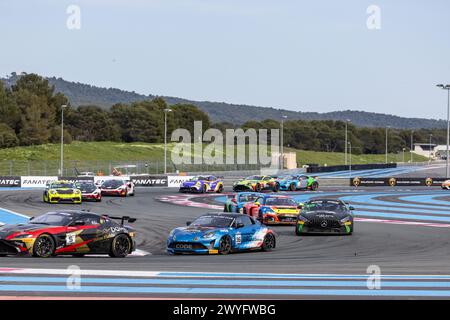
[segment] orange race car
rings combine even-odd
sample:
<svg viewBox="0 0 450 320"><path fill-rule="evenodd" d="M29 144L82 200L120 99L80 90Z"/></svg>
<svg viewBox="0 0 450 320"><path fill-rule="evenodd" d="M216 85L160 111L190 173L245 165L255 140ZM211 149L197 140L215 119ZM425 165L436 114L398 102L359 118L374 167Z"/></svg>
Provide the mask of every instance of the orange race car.
<svg viewBox="0 0 450 320"><path fill-rule="evenodd" d="M253 202L246 203L243 208L243 213L251 216L258 220L262 223L267 225L270 224L280 224L295 225L297 218L300 213L302 205L293 200L292 198L287 196L273 195L263 195L259 197Z"/></svg>

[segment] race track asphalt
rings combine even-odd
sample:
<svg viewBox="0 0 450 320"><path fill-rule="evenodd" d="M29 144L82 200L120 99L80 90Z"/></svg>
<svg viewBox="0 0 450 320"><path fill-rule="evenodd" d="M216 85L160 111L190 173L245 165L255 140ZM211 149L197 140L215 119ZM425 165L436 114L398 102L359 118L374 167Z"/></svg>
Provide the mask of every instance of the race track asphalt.
<svg viewBox="0 0 450 320"><path fill-rule="evenodd" d="M276 249L271 252L257 252L204 256L195 255L171 256L165 253L166 238L171 229L183 225L211 209L199 208L162 202L158 199L170 195L178 195L177 190L158 188L138 188L136 196L125 198L103 198L102 203L84 203L80 205L50 205L42 202L42 190L0 191L0 208L31 216L39 215L51 210L82 208L97 213L115 215L129 215L138 219L134 225L138 231L137 240L138 249L146 251L149 255L115 259L107 257L57 257L46 259L27 257L0 257L0 296L76 296L109 297L113 296L167 298L235 297L296 298L338 298L347 294L351 296L366 295L368 291L357 291L366 281L346 283L348 277L367 274L367 268L372 265L379 266L383 275L450 275L450 228L408 224L356 221L353 236L295 236L293 227L272 227L278 235ZM112 281L104 287L82 286L86 290L94 290L94 292L67 292L65 286L48 286L54 282L64 282L66 278L47 278L41 273L38 278L25 278L10 277L8 268L27 268L63 270L71 266L78 266L82 270L149 271L170 273L157 273L155 278L147 279L150 283L157 282L156 287L141 284L130 287L112 287L118 279L84 279L84 281ZM375 292L383 296L403 297L450 296L450 290L442 290L442 286L450 288L450 277L438 285L438 290L420 291L405 291L403 286L434 287L437 283L424 284L420 278L410 283L391 283L402 290ZM358 195L364 195L376 190L382 194L381 199L389 200L400 205L405 202L398 195L406 196L419 193L422 197L435 192L442 201L448 200L446 193L439 189L417 188L413 190L396 189L396 197L388 194L395 189L377 188L359 189ZM266 294L265 289L286 285L276 279L278 274L289 274L294 277L309 278L311 274L329 275L334 281L318 280L312 283L298 281L299 288L282 287L274 297L272 291ZM352 192L349 188L324 188L318 193L299 192L293 195L299 197ZM245 273L245 281L239 284L250 287L238 288L231 282L236 273ZM226 273L220 281L228 281L225 286L216 285L216 280L209 280L212 273ZM258 282L265 276L275 278L255 287L254 278ZM216 196L199 201L215 203L221 207ZM178 275L169 272L189 273L181 280L177 280ZM191 272L204 273L202 280L196 280L197 275ZM336 282L333 275L342 275L343 279ZM344 290L333 291L334 286L344 286ZM186 287L178 288L180 282L187 281ZM413 202L412 206L424 206L419 202ZM33 281L42 282L37 285L33 287Z"/></svg>
<svg viewBox="0 0 450 320"><path fill-rule="evenodd" d="M450 229L411 225L402 225L371 222L356 222L353 236L311 236L299 237L294 234L292 227L272 227L278 235L277 248L271 252L259 252L232 254L225 256L170 256L165 253L165 244L166 238L171 229L181 225L210 210L159 202L156 198L170 194L178 194L175 190L156 188L139 188L135 197L121 198L104 198L101 203L85 203L81 206L73 205L48 205L41 201L42 191L1 191L0 196L0 207L31 216L37 215L59 208L81 208L102 214L119 215L129 215L138 219L136 223L138 248L152 254L141 257L131 257L124 259L114 259L103 257L59 257L48 259L40 259L28 257L11 257L1 258L0 267L23 268L65 268L71 265L76 265L83 269L146 270L197 272L232 272L251 273L255 272L276 273L296 273L365 274L368 265L378 265L385 274L450 274ZM327 189L331 192L337 190Z"/></svg>

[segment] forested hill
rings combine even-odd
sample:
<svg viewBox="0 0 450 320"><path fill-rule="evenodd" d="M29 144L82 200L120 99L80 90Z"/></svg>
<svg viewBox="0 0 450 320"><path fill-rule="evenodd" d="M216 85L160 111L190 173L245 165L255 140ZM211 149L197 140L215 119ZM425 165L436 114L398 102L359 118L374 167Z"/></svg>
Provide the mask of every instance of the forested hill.
<svg viewBox="0 0 450 320"><path fill-rule="evenodd" d="M183 103L184 104L193 104L197 106L208 114L213 122L229 122L235 124L243 124L244 122L253 120L258 121L269 119L280 120L282 115L286 115L289 119L316 120L343 120L350 119L354 125L365 127L379 127L390 126L394 128L414 129L417 128L443 128L447 125L444 120L440 120L416 118L408 118L385 114L350 110L323 113L313 112L298 112L272 108L216 102L200 101L194 101L173 97L161 97L169 104ZM157 96L151 95L143 95L133 92L112 88L103 88L81 83L67 81L62 78L48 78L49 83L55 86L56 91L64 94L74 106L85 105L96 105L104 108L108 108L117 103L128 103L145 100L153 99ZM17 79L17 75L13 74L8 79L1 79L9 86L14 84Z"/></svg>

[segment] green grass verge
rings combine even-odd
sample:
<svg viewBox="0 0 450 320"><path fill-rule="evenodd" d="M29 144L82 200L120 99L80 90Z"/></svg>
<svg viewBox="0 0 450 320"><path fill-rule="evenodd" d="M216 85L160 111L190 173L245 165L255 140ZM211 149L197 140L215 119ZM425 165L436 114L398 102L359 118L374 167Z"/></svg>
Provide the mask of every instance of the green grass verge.
<svg viewBox="0 0 450 320"><path fill-rule="evenodd" d="M122 164L136 164L140 166L137 172L161 173L163 169L164 151L164 144L106 142L74 142L64 146L64 166L66 175L73 175L76 167L79 171L89 171L109 173L112 167ZM0 149L0 175L54 175L58 173L60 154L60 144L46 144L45 145ZM285 152L296 152L298 166L310 163L316 163L320 165L336 165L344 163L344 153L334 153L307 151L285 148ZM257 169L243 166L230 166L226 167L215 165L196 167L192 166L170 167L171 151L175 144L168 144L168 166L169 173L176 170L185 171L234 170ZM385 163L385 155L352 155L352 164ZM402 153L399 154L389 154L388 162L402 162ZM414 155L414 162L428 161L426 157ZM405 153L405 160L409 160L409 153ZM246 155L249 151L247 145ZM149 164L144 168L144 163Z"/></svg>

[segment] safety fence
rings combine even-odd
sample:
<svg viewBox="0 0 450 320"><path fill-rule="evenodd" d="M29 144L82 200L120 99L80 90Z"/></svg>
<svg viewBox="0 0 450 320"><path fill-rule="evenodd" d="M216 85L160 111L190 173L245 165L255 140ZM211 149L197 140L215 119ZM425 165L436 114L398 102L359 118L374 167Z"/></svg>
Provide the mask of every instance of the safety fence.
<svg viewBox="0 0 450 320"><path fill-rule="evenodd" d="M147 161L143 160L135 161L100 161L95 160L77 161L64 161L63 172L60 172L60 161L56 160L40 161L14 160L4 160L0 162L0 176L77 176L81 172L91 172L98 175L109 175L115 172L119 172L124 175L143 175L141 174L151 175L164 174L164 162ZM180 172L203 172L226 171L246 171L259 170L264 167L259 164L186 164L176 165L168 160L166 172L176 174Z"/></svg>

